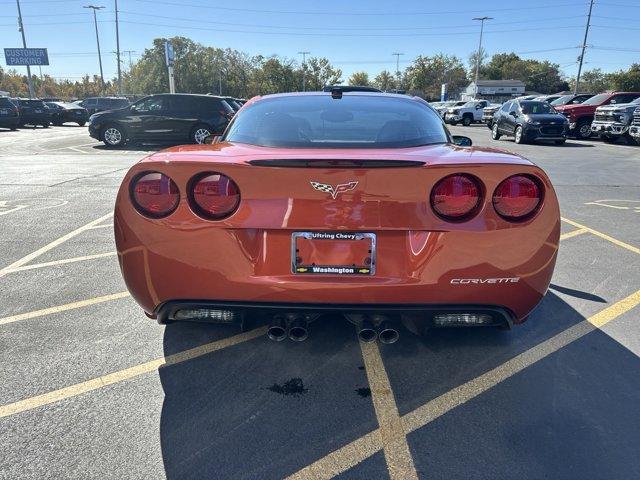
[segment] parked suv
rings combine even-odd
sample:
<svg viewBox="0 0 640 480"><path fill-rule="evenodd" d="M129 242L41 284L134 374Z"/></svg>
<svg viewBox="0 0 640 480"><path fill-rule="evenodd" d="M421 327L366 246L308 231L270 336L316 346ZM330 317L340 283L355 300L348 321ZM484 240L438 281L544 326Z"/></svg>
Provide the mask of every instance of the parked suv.
<svg viewBox="0 0 640 480"><path fill-rule="evenodd" d="M464 126L468 126L473 123L482 121L483 113L483 109L490 104L487 100L467 101L464 105L457 107L452 107L447 110L444 117L444 122L452 125L456 125L461 122Z"/></svg>
<svg viewBox="0 0 640 480"><path fill-rule="evenodd" d="M502 104L491 104L486 107L483 110L482 122L486 124L489 129L493 129L494 116L497 111L502 107Z"/></svg>
<svg viewBox="0 0 640 480"><path fill-rule="evenodd" d="M22 127L28 124L34 126L40 125L45 128L48 128L50 124L50 113L49 109L42 100L34 99L30 99L18 98L18 104L20 117L19 122L19 126Z"/></svg>
<svg viewBox="0 0 640 480"><path fill-rule="evenodd" d="M130 104L129 99L122 97L90 97L83 100L75 102L74 103L79 106L86 109L89 115L103 111L114 110L129 106Z"/></svg>
<svg viewBox="0 0 640 480"><path fill-rule="evenodd" d="M564 95L550 102L554 107L554 108L559 106L580 104L594 96L593 94L588 93L584 94L570 94Z"/></svg>
<svg viewBox="0 0 640 480"><path fill-rule="evenodd" d="M549 103L538 101L526 101L514 100L505 103L495 115L492 131L492 139L497 140L503 135L514 136L516 143L524 143L537 140L552 140L559 145L565 143L568 130L568 120L562 115L557 113Z"/></svg>
<svg viewBox="0 0 640 480"><path fill-rule="evenodd" d="M11 102L8 97L0 97L0 127L5 128L9 128L12 130L16 130L19 124L19 111L18 107Z"/></svg>
<svg viewBox="0 0 640 480"><path fill-rule="evenodd" d="M640 144L640 105L634 111L632 123L629 132L630 136L634 139L636 143Z"/></svg>
<svg viewBox="0 0 640 480"><path fill-rule="evenodd" d="M146 97L127 107L117 110L98 113L91 116L89 120L89 130L90 136L104 142L107 146L115 147L124 145L127 141L154 142L203 143L205 138L213 134L222 134L235 111L221 98L208 95L182 94L160 94Z"/></svg>
<svg viewBox="0 0 640 480"><path fill-rule="evenodd" d="M579 139L585 139L592 135L591 125L594 119L596 109L601 106L608 105L626 104L631 102L640 96L640 92L613 92L609 93L602 93L594 96L580 104L576 105L566 105L556 107L556 110L566 116L569 120L570 133L574 134Z"/></svg>
<svg viewBox="0 0 640 480"><path fill-rule="evenodd" d="M612 143L621 138L625 138L629 144L633 142L629 134L629 130L633 119L633 115L636 107L640 106L640 96L632 102L627 104L617 104L602 106L596 109L594 120L591 125L592 132L600 134L602 140L608 143Z"/></svg>
<svg viewBox="0 0 640 480"><path fill-rule="evenodd" d="M76 123L80 126L84 126L89 117L87 110L75 104L62 102L55 102L46 102L46 104L49 108L51 113L51 121L55 126L60 126L67 122L72 122Z"/></svg>

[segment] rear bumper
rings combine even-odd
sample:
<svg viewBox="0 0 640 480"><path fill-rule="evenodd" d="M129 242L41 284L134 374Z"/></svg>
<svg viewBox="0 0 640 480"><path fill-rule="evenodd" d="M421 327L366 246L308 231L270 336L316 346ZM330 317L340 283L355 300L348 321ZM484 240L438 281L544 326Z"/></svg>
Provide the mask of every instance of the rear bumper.
<svg viewBox="0 0 640 480"><path fill-rule="evenodd" d="M5 128L14 128L18 126L19 122L19 117L0 117L0 127Z"/></svg>
<svg viewBox="0 0 640 480"><path fill-rule="evenodd" d="M242 322L246 316L259 320L263 319L267 320L279 313L322 314L374 314L385 315L409 321L416 321L427 327L435 327L440 326L435 319L438 314L475 314L486 315L492 319L482 326L495 326L499 325L511 327L516 319L513 313L502 307L483 305L462 305L364 304L324 304L249 302L241 302L178 300L165 302L156 309L153 314L160 323L179 320L178 312L183 311L204 309L209 310L216 310L227 313L225 321L210 320L211 323L221 323Z"/></svg>

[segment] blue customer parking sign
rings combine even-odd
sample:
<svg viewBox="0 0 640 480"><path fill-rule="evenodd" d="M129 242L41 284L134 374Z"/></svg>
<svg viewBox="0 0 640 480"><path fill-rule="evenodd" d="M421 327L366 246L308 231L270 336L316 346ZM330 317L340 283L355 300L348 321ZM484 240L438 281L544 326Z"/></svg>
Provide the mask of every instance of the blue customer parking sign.
<svg viewBox="0 0 640 480"><path fill-rule="evenodd" d="M40 66L49 65L47 48L4 48L6 66L13 66L40 65Z"/></svg>

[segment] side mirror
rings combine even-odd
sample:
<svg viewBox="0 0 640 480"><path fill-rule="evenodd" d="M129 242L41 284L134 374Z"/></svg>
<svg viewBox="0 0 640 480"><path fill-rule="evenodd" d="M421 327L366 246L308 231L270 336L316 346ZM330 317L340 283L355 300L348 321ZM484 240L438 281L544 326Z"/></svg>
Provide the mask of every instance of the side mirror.
<svg viewBox="0 0 640 480"><path fill-rule="evenodd" d="M205 137L203 141L203 144L211 145L219 143L221 136L222 135L210 135L206 137Z"/></svg>
<svg viewBox="0 0 640 480"><path fill-rule="evenodd" d="M454 135L453 137L452 135L452 140L455 145L463 147L471 147L472 145L472 140L468 137L464 136Z"/></svg>

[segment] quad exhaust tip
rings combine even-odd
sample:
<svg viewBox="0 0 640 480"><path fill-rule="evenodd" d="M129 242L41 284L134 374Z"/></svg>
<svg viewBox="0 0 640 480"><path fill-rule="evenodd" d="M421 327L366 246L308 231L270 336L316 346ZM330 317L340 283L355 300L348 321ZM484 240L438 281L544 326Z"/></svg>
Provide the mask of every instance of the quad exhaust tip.
<svg viewBox="0 0 640 480"><path fill-rule="evenodd" d="M399 337L399 333L397 329L392 325L388 322L383 322L379 328L378 337L380 343L385 344L392 344L398 341Z"/></svg>
<svg viewBox="0 0 640 480"><path fill-rule="evenodd" d="M288 332L288 336L292 341L301 342L308 338L308 334L307 321L300 319L296 319L291 322Z"/></svg>
<svg viewBox="0 0 640 480"><path fill-rule="evenodd" d="M287 337L287 333L286 322L284 318L280 317L276 317L269 326L267 333L270 340L278 342L285 340Z"/></svg>
<svg viewBox="0 0 640 480"><path fill-rule="evenodd" d="M368 343L375 342L378 338L378 333L371 322L365 319L360 326L358 333L358 339L364 343Z"/></svg>

